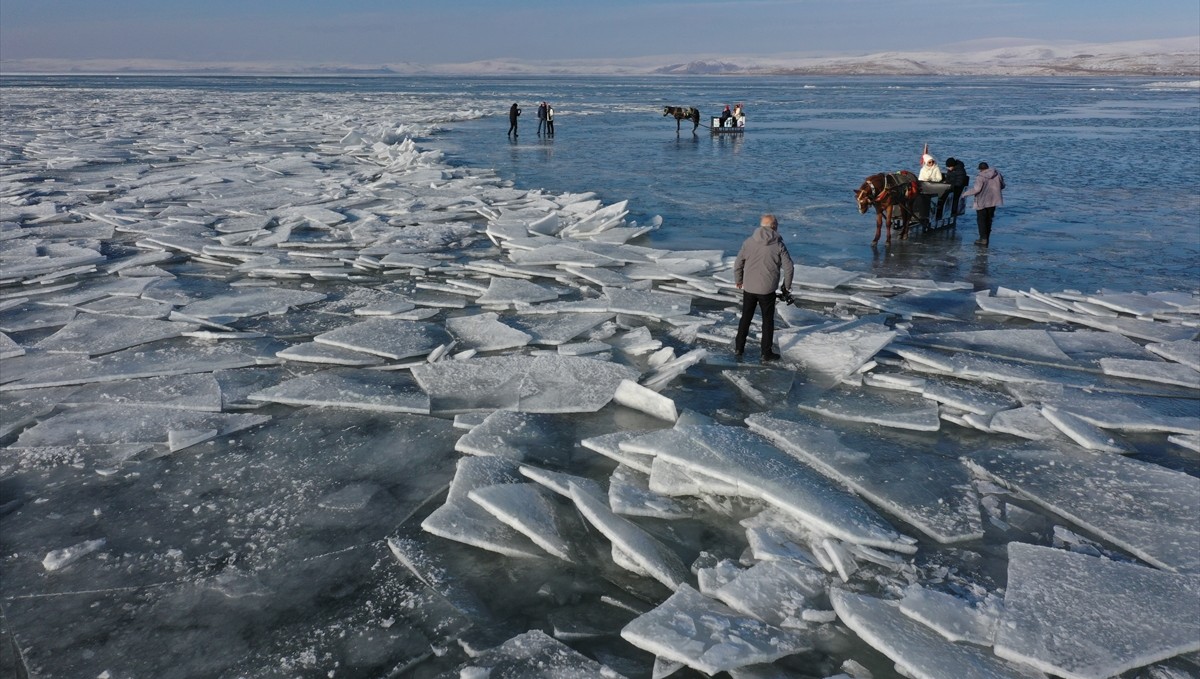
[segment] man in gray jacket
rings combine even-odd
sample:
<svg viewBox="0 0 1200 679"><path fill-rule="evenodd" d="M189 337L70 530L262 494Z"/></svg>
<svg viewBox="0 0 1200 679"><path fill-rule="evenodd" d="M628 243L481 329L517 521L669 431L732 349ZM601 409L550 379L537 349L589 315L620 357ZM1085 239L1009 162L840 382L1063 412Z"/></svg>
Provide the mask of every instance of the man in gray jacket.
<svg viewBox="0 0 1200 679"><path fill-rule="evenodd" d="M975 244L987 248L996 207L1003 206L1002 190L1006 187L1004 179L1000 173L985 162L981 162L978 166L979 171L974 184L963 196L973 196L973 206L976 211L979 237Z"/></svg>
<svg viewBox="0 0 1200 679"><path fill-rule="evenodd" d="M757 306L762 312L761 356L764 361L781 358L773 350L773 342L776 289L780 284L782 271L783 288L784 292L792 287L794 267L789 253L777 231L778 221L774 215L764 214L760 220L760 225L751 236L744 241L735 260L734 271L736 287L743 291L742 312L735 341L735 353L739 358L743 355L747 337Z"/></svg>

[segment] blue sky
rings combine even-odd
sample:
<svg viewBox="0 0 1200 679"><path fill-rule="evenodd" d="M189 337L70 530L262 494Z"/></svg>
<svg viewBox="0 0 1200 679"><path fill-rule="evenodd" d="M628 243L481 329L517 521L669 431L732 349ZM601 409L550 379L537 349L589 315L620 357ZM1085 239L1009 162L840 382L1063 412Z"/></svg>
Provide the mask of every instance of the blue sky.
<svg viewBox="0 0 1200 679"><path fill-rule="evenodd" d="M1200 35L1200 3L1196 0L773 0L421 0L193 0L0 0L0 59L160 59L198 61L337 63L368 65L405 62L441 63L496 59L604 59L670 54L847 54L934 49L957 43L1002 38L1020 38L1046 42L1105 42L1182 37Z"/></svg>

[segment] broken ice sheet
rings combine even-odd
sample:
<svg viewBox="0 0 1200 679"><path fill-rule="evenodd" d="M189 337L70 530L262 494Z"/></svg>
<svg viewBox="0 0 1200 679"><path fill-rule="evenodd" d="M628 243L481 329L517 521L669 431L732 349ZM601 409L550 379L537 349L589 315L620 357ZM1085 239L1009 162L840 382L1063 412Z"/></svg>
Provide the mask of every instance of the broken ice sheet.
<svg viewBox="0 0 1200 679"><path fill-rule="evenodd" d="M387 318L375 318L320 334L314 337L315 342L396 360L426 355L438 347L451 341L450 335L440 326L428 323Z"/></svg>
<svg viewBox="0 0 1200 679"><path fill-rule="evenodd" d="M982 648L968 644L954 644L924 625L903 615L895 603L838 589L831 589L830 596L839 619L869 644L886 655L905 671L905 675L919 679L1033 679L1043 676L1029 667L1010 664Z"/></svg>
<svg viewBox="0 0 1200 679"><path fill-rule="evenodd" d="M79 353L91 356L107 354L154 341L176 337L185 332L196 330L199 326L175 322L110 316L83 316L71 321L55 333L37 344L35 348L52 353Z"/></svg>
<svg viewBox="0 0 1200 679"><path fill-rule="evenodd" d="M920 431L937 431L940 427L937 404L917 395L894 391L868 388L854 388L839 386L811 403L801 403L797 406L802 410L815 413L836 420L873 424L893 428Z"/></svg>
<svg viewBox="0 0 1200 679"><path fill-rule="evenodd" d="M1194 575L1176 575L1134 564L1014 542L1009 544L1008 586L997 632L995 651L998 656L1029 664L1054 675L1076 679L1101 679L1180 654L1200 650L1200 578Z"/></svg>
<svg viewBox="0 0 1200 679"><path fill-rule="evenodd" d="M906 589L900 603L900 610L905 615L932 628L952 642L964 641L982 646L993 646L999 612L996 608L983 605L976 607L966 600L947 593L925 588L918 584L913 584Z"/></svg>
<svg viewBox="0 0 1200 679"><path fill-rule="evenodd" d="M68 445L76 443L101 444L136 443L166 444L171 431L212 431L212 436L225 435L264 423L272 418L265 416L199 412L137 404L85 406L77 407L57 414L22 432L13 448Z"/></svg>
<svg viewBox="0 0 1200 679"><path fill-rule="evenodd" d="M335 368L297 377L250 394L246 397L252 401L282 403L292 405L346 408L424 414L429 413L429 400L407 373L362 370L351 368Z"/></svg>
<svg viewBox="0 0 1200 679"><path fill-rule="evenodd" d="M502 522L469 497L470 491L498 484L524 483L524 478L519 474L517 463L504 458L467 456L458 460L455 475L445 503L430 514L421 524L424 530L438 536L509 556L535 558L546 556L546 552L524 535Z"/></svg>
<svg viewBox="0 0 1200 679"><path fill-rule="evenodd" d="M384 363L384 359L378 356L331 345L314 342L306 342L289 347L276 353L279 358L293 361L322 364L362 367L377 365Z"/></svg>
<svg viewBox="0 0 1200 679"><path fill-rule="evenodd" d="M814 384L823 387L832 386L845 377L854 373L897 336L895 332L874 324L867 324L840 331L827 332L819 331L793 333L781 331L778 342L780 353L786 358L800 363L804 373Z"/></svg>
<svg viewBox="0 0 1200 679"><path fill-rule="evenodd" d="M550 491L535 483L507 483L472 489L468 494L469 498L503 523L524 535L551 555L568 562L578 562L581 556L580 544L585 532L577 512L551 495Z"/></svg>
<svg viewBox="0 0 1200 679"><path fill-rule="evenodd" d="M555 414L529 413L504 410L497 410L487 416L484 420L461 437L455 447L457 451L472 455L503 457L515 461L526 461L566 468L576 457L576 434L575 424L568 416Z"/></svg>
<svg viewBox="0 0 1200 679"><path fill-rule="evenodd" d="M614 549L618 549L631 559L641 570L671 589L675 589L687 581L689 573L676 553L634 523L615 514L603 499L594 495L586 488L572 482L570 486L571 496L583 517L613 543Z"/></svg>
<svg viewBox="0 0 1200 679"><path fill-rule="evenodd" d="M221 412L223 404L221 386L211 373L133 379L110 384L88 385L74 390L60 401L64 404L77 405L126 404L139 404L199 411Z"/></svg>
<svg viewBox="0 0 1200 679"><path fill-rule="evenodd" d="M689 425L647 434L621 444L625 449L654 455L703 474L737 485L741 495L760 498L824 533L852 542L908 553L915 551L915 540L901 535L862 500L832 483L805 464L772 445L764 438L744 428L715 425Z"/></svg>
<svg viewBox="0 0 1200 679"><path fill-rule="evenodd" d="M438 679L562 679L568 677L594 677L598 679L622 679L622 674L574 650L539 630L533 630L516 636L470 660L451 672L440 675Z"/></svg>
<svg viewBox="0 0 1200 679"><path fill-rule="evenodd" d="M184 314L198 318L212 319L221 322L241 318L266 314L281 314L293 307L309 304L325 299L325 295L321 293L281 288L250 288L193 302L179 309Z"/></svg>
<svg viewBox="0 0 1200 679"><path fill-rule="evenodd" d="M818 607L825 608L826 576L821 571L794 560L773 560L758 563L735 577L732 581L716 590L712 596L739 612L755 617L769 624L785 628L806 628L802 615L804 610Z"/></svg>
<svg viewBox="0 0 1200 679"><path fill-rule="evenodd" d="M559 293L538 284L523 280L499 277L493 277L486 292L475 299L477 304L487 306L501 306L533 304L557 299Z"/></svg>
<svg viewBox="0 0 1200 679"><path fill-rule="evenodd" d="M503 322L531 336L532 344L556 346L564 344L613 318L612 313L561 313L545 316L522 316L506 317Z"/></svg>
<svg viewBox="0 0 1200 679"><path fill-rule="evenodd" d="M580 357L546 356L496 356L457 361L444 361L412 368L413 376L430 397L432 412L450 414L469 411L505 409L544 413L594 412L608 404L622 379L637 379L636 369L612 363Z"/></svg>
<svg viewBox="0 0 1200 679"><path fill-rule="evenodd" d="M964 459L973 472L1022 494L1037 504L1157 567L1180 572L1200 572L1200 527L1194 519L1200 511L1200 479L1150 463L1113 455L1099 455L1078 449L1062 450L1027 448L1003 449L992 448L968 455Z"/></svg>
<svg viewBox="0 0 1200 679"><path fill-rule="evenodd" d="M1105 374L1118 377L1176 385L1200 389L1200 371L1186 365L1157 361L1150 361L1116 358L1102 358L1099 363Z"/></svg>
<svg viewBox="0 0 1200 679"><path fill-rule="evenodd" d="M5 359L5 373L14 368L13 362L26 361L33 368L14 381L0 386L0 391L119 381L129 379L197 373L277 363L274 353L281 348L277 342L262 340L215 343L194 342L163 344L132 348L87 360L56 359L54 354L30 354L12 359Z"/></svg>
<svg viewBox="0 0 1200 679"><path fill-rule="evenodd" d="M786 656L811 650L811 644L804 634L779 628L739 613L684 584L669 598L653 610L633 620L621 631L621 636L632 644L658 656L679 662L709 674L713 674L752 664L771 662Z"/></svg>
<svg viewBox="0 0 1200 679"><path fill-rule="evenodd" d="M618 466L610 476L608 494L609 504L615 513L627 516L638 516L671 520L675 519L688 518L694 512L682 502L653 491L649 486L649 478L642 473L625 466Z"/></svg>
<svg viewBox="0 0 1200 679"><path fill-rule="evenodd" d="M473 348L479 351L494 351L522 347L529 343L533 337L528 334L499 321L497 313L483 313L474 315L451 317L446 320L445 327L466 347Z"/></svg>
<svg viewBox="0 0 1200 679"><path fill-rule="evenodd" d="M931 451L925 446L875 439L868 445L856 448L845 441L849 438L832 430L780 419L764 414L755 414L746 419L751 429L765 436L779 447L835 480L848 486L860 495L941 543L950 543L977 539L983 536L982 520L968 471L959 460L943 457Z"/></svg>

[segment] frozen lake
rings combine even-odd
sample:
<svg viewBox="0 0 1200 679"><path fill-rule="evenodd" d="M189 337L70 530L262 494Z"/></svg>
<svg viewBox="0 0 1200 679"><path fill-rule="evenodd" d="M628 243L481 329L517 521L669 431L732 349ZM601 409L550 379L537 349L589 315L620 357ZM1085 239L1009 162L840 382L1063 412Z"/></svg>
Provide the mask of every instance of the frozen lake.
<svg viewBox="0 0 1200 679"><path fill-rule="evenodd" d="M1198 84L1131 79L637 78L1 78L0 89L0 671L38 677L804 677L1109 677L1164 679L1200 676L1200 230ZM873 217L858 214L851 193L868 173L912 168L924 143L936 157L990 162L1009 184L988 250L976 250L973 212L951 228L871 247ZM732 358L737 302L730 257L763 211L775 212L797 265L795 306L780 308L777 365ZM697 105L706 114L741 101L749 114L745 136L676 133L662 105ZM537 136L535 108L544 99L556 107L555 138ZM524 106L519 139L504 137L511 102Z"/></svg>

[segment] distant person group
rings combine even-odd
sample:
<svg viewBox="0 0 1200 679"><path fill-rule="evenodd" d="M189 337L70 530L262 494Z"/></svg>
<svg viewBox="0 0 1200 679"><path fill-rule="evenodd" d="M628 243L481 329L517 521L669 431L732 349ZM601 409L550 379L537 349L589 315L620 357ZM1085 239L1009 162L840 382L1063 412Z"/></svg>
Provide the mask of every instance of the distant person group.
<svg viewBox="0 0 1200 679"><path fill-rule="evenodd" d="M544 130L546 136L554 136L555 130L554 124L555 116L553 107L543 100L538 107L537 111L538 125L536 135L541 136ZM509 110L509 119L510 125L508 131L508 136L513 137L518 137L518 120L522 112L518 104L514 102Z"/></svg>
<svg viewBox="0 0 1200 679"><path fill-rule="evenodd" d="M970 180L962 161L952 157L946 159L946 172L943 173L936 160L927 149L922 155L918 181L920 191L915 209L919 221L926 226L930 225L929 217L933 197L938 199L933 222L940 222L945 214L945 205L950 204L950 218L962 213L959 203L963 197L973 197L973 207L976 212L978 235L975 244L986 248L989 244L992 226L996 208L1004 205L1002 192L1006 187L1003 176L985 162L979 163L975 184L967 189Z"/></svg>

